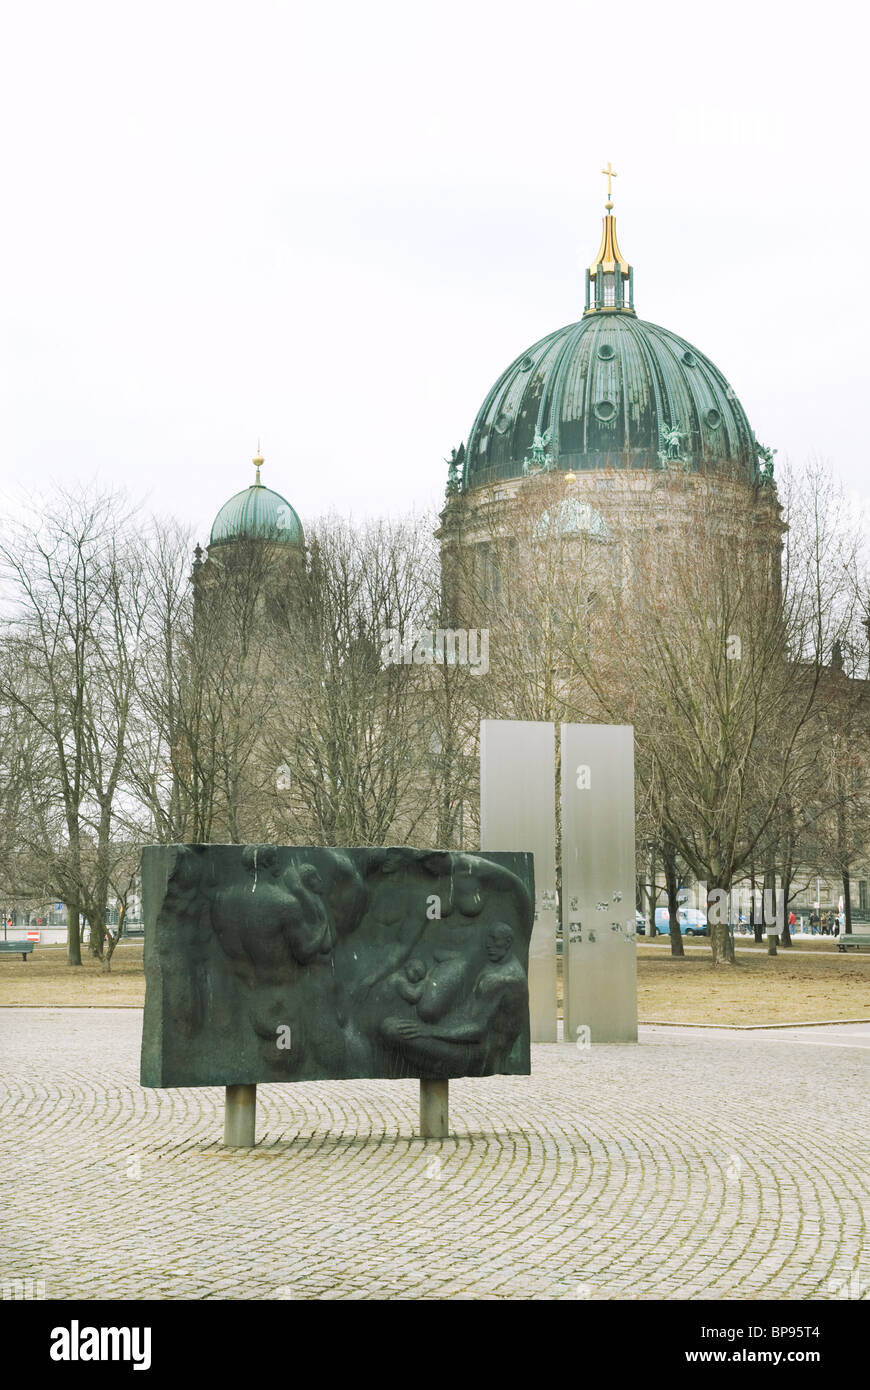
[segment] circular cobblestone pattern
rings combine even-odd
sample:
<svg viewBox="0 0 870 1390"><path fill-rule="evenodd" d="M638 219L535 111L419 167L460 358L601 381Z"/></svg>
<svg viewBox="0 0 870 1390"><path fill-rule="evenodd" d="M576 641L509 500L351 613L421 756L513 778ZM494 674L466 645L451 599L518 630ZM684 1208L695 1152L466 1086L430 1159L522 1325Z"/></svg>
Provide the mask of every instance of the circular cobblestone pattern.
<svg viewBox="0 0 870 1390"><path fill-rule="evenodd" d="M645 1027L639 1046L535 1046L532 1077L451 1082L451 1139L425 1142L416 1138L418 1089L416 1082L315 1083L258 1087L257 1148L245 1151L221 1148L223 1092L216 1088L149 1091L138 1086L140 1010L0 1010L4 1078L0 1138L5 1210L0 1278L44 1280L46 1298L193 1299L629 1299L868 1298L870 1283L865 1237L870 1155L866 1102L867 1028L738 1034Z"/></svg>

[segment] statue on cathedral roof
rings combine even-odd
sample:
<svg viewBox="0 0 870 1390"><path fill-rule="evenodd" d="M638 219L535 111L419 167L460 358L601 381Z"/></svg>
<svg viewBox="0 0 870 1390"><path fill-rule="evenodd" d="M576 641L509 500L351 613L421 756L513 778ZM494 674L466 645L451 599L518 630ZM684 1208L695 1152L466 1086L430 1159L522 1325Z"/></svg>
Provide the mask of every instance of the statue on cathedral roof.
<svg viewBox="0 0 870 1390"><path fill-rule="evenodd" d="M526 455L523 465L523 475L528 476L539 473L552 471L555 467L555 461L552 455L547 450L551 437L551 429L549 428L545 431L535 430L530 452Z"/></svg>
<svg viewBox="0 0 870 1390"><path fill-rule="evenodd" d="M448 476L446 490L446 495L448 499L459 494L461 490L461 475L465 457L465 445L461 443L458 449L451 449L450 460L445 460L448 464Z"/></svg>
<svg viewBox="0 0 870 1390"><path fill-rule="evenodd" d="M761 486L768 486L774 483L774 471L773 458L777 450L764 446L756 438L755 443L757 455L757 480Z"/></svg>
<svg viewBox="0 0 870 1390"><path fill-rule="evenodd" d="M680 441L685 437L685 432L681 431L678 422L672 425L660 425L660 435L663 448L657 452L660 468L667 470L671 462L679 462L684 465L684 469L688 472L688 461L681 451Z"/></svg>

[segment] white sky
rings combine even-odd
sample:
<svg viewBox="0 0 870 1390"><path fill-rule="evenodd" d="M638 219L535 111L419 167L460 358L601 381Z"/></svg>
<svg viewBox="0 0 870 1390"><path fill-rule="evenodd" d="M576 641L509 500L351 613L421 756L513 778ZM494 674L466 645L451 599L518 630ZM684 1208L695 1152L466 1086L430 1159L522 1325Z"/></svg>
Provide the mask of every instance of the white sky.
<svg viewBox="0 0 870 1390"><path fill-rule="evenodd" d="M250 461L259 435L266 458L263 480L288 497L304 519L327 511L394 514L441 503L449 450L467 436L480 401L501 370L530 343L582 313L582 268L597 252L605 182L598 170L611 159L621 247L634 265L637 311L696 343L730 378L760 439L799 463L813 452L829 458L847 490L867 495L867 21L857 3L800 4L570 3L566 0L329 3L31 1L5 7L0 25L0 119L3 136L0 235L0 497L36 480L112 479L196 525L202 541L221 502L254 479Z"/></svg>

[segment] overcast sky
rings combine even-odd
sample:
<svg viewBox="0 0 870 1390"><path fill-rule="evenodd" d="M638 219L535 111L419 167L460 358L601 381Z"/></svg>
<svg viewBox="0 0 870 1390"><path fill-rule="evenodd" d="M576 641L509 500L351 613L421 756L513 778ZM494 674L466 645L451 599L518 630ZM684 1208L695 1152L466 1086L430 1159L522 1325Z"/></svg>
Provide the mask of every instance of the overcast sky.
<svg viewBox="0 0 870 1390"><path fill-rule="evenodd" d="M286 495L304 519L333 508L359 516L434 506L443 498L446 454L468 434L481 399L505 366L529 344L583 312L582 270L598 249L605 183L598 170L612 160L620 246L634 266L638 315L679 333L711 357L731 381L760 440L799 463L815 452L828 458L847 489L867 495L867 27L859 5L647 3L452 3L261 3L22 1L4 7L0 45L3 216L0 220L0 496L37 481L114 480L194 525L203 542L218 506L250 481L257 437L267 458L262 480Z"/></svg>

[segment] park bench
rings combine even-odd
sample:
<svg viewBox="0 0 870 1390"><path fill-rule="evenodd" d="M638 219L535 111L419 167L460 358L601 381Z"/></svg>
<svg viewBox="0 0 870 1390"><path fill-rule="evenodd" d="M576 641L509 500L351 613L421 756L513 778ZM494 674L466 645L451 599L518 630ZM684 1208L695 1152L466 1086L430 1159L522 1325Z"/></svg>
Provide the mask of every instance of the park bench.
<svg viewBox="0 0 870 1390"><path fill-rule="evenodd" d="M844 952L853 946L856 950L862 946L870 946L870 927L862 924L856 932L854 925L852 934L841 934L837 940L838 951Z"/></svg>
<svg viewBox="0 0 870 1390"><path fill-rule="evenodd" d="M36 943L33 941L14 941L2 940L0 943L0 953L20 953L26 963L27 955L32 952Z"/></svg>

